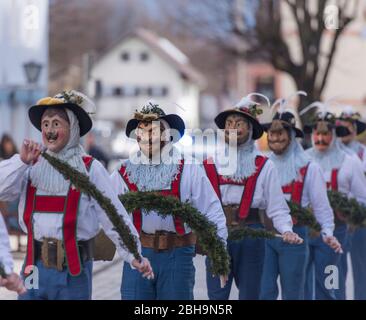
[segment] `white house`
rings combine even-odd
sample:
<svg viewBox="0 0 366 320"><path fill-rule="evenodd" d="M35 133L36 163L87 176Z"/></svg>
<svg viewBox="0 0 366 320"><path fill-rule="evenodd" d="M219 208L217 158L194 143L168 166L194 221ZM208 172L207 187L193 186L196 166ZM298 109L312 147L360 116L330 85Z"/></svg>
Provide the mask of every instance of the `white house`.
<svg viewBox="0 0 366 320"><path fill-rule="evenodd" d="M199 97L201 89L205 87L205 79L196 69L191 66L187 56L168 40L144 29L140 29L135 32L127 35L116 45L94 63L90 71L88 83L88 93L97 101L97 109L96 120L117 122L126 125L126 121L132 116L134 111L140 108L149 100L159 103L167 113L177 113L184 119L188 128L196 128L199 124Z"/></svg>

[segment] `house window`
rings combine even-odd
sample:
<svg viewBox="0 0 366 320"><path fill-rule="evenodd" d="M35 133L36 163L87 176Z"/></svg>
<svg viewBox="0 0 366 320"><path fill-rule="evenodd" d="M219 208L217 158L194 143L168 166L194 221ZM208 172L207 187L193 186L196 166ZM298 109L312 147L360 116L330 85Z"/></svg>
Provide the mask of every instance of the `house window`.
<svg viewBox="0 0 366 320"><path fill-rule="evenodd" d="M102 89L102 84L101 80L96 80L95 83L95 98L100 98L102 95L103 94Z"/></svg>
<svg viewBox="0 0 366 320"><path fill-rule="evenodd" d="M113 87L113 96L122 96L123 94L123 89L119 87L115 87L114 89Z"/></svg>
<svg viewBox="0 0 366 320"><path fill-rule="evenodd" d="M129 52L122 52L121 55L121 60L126 62L130 60L130 56Z"/></svg>
<svg viewBox="0 0 366 320"><path fill-rule="evenodd" d="M153 88L152 87L148 87L146 90L146 94L150 97L154 96L153 95Z"/></svg>
<svg viewBox="0 0 366 320"><path fill-rule="evenodd" d="M145 62L146 61L150 60L149 59L149 55L148 52L141 52L140 56L140 60Z"/></svg>
<svg viewBox="0 0 366 320"><path fill-rule="evenodd" d="M137 96L141 95L142 90L140 89L142 88L136 87L135 87L134 91L134 95Z"/></svg>
<svg viewBox="0 0 366 320"><path fill-rule="evenodd" d="M161 95L164 97L168 95L169 91L170 90L166 87L162 87L161 91Z"/></svg>

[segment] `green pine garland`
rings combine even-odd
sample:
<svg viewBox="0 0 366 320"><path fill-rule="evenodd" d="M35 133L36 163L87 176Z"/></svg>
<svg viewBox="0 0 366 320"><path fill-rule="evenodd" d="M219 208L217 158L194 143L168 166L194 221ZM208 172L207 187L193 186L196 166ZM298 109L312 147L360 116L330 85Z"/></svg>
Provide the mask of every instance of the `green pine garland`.
<svg viewBox="0 0 366 320"><path fill-rule="evenodd" d="M5 278L7 277L7 274L6 274L3 266L0 262L0 277Z"/></svg>
<svg viewBox="0 0 366 320"><path fill-rule="evenodd" d="M276 233L269 231L259 229L255 229L248 227L239 227L237 228L230 228L229 230L229 234L228 239L234 241L239 241L243 239L244 238L252 238L256 239L258 238L273 239L276 237Z"/></svg>
<svg viewBox="0 0 366 320"><path fill-rule="evenodd" d="M214 223L210 221L196 209L192 207L189 203L183 203L173 196L167 196L165 197L158 193L154 192L130 192L119 196L120 199L127 211L132 212L137 209L143 208L147 214L151 211L155 211L164 218L171 215L181 218L186 223L187 223L197 236L200 244L204 252L206 252L212 263L211 272L216 275L224 275L229 274L230 267L229 256L223 241L217 236L217 229Z"/></svg>
<svg viewBox="0 0 366 320"><path fill-rule="evenodd" d="M319 232L321 231L321 227L317 221L316 221L315 217L312 212L309 208L304 208L292 201L287 201L288 205L290 209L290 213L292 217L296 219L298 223L309 227L312 231Z"/></svg>
<svg viewBox="0 0 366 320"><path fill-rule="evenodd" d="M135 236L131 232L129 228L119 214L117 210L108 197L104 196L90 180L88 176L78 171L65 162L54 157L43 151L42 155L56 170L62 174L65 179L70 181L77 189L96 200L100 206L106 213L114 227L114 230L119 234L121 246L127 249L137 260L141 261L141 257L138 251L137 240Z"/></svg>
<svg viewBox="0 0 366 320"><path fill-rule="evenodd" d="M328 191L328 197L331 205L334 211L337 211L344 215L347 223L355 227L366 227L366 207L360 204L356 199L352 198L349 199L346 195L340 192L336 191Z"/></svg>

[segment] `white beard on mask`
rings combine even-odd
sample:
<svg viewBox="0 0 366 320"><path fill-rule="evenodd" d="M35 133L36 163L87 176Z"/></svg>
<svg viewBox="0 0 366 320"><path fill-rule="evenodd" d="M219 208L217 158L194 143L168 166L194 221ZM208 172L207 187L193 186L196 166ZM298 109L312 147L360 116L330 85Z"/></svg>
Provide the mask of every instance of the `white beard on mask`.
<svg viewBox="0 0 366 320"><path fill-rule="evenodd" d="M285 186L291 183L296 180L299 176L300 169L307 165L310 161L310 157L306 153L303 148L300 144L296 139L295 132L291 129L291 142L284 153L280 155L276 155L275 153L271 152L270 158L276 166L280 180L281 186Z"/></svg>
<svg viewBox="0 0 366 320"><path fill-rule="evenodd" d="M317 162L321 167L324 172L335 169L339 169L341 167L346 155L346 151L342 150L341 143L336 137L335 131L333 128L333 138L327 150L322 152L318 151L315 147L309 148L306 152L311 158L313 160ZM312 137L312 142L313 146L315 145Z"/></svg>
<svg viewBox="0 0 366 320"><path fill-rule="evenodd" d="M140 191L144 191L165 190L170 188L171 184L176 178L179 173L179 162L182 158L182 156L178 149L174 148L170 142L169 144L163 147L159 155L159 161L149 161L146 156L143 155L142 151L138 151L135 155L131 155L131 159L126 161L126 174L128 177L129 181L136 185Z"/></svg>
<svg viewBox="0 0 366 320"><path fill-rule="evenodd" d="M64 179L64 177L46 160L40 156L36 164L31 167L30 178L33 186L42 191L49 194L66 194L70 186L70 182ZM67 163L72 167L82 173L87 174L87 170L83 161L82 156L86 154L80 143L80 131L79 122L75 114L70 109L65 109L69 119L70 125L70 137L67 144L60 152L56 153L47 150L46 152L52 156Z"/></svg>
<svg viewBox="0 0 366 320"><path fill-rule="evenodd" d="M252 139L253 133L252 125L249 122L249 133L248 140L244 143L237 146L237 164L236 169L234 173L229 175L223 175L224 178L232 180L236 182L241 182L247 178L251 176L256 172L256 168L255 161L256 157L262 154L255 148L255 141ZM226 142L225 147L225 151L224 149L225 154L230 154L229 148L231 148ZM220 175L220 167L218 167L218 172ZM220 157L220 152L215 156ZM220 159L215 162L220 163Z"/></svg>

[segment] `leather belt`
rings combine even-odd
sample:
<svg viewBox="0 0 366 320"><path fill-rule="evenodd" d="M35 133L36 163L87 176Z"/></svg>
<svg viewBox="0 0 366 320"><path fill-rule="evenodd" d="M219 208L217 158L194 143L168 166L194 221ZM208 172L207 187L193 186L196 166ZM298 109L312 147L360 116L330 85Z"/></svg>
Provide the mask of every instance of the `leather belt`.
<svg viewBox="0 0 366 320"><path fill-rule="evenodd" d="M166 250L170 250L179 247L183 247L197 244L196 243L196 236L193 232L183 235L179 235L175 233L171 232L163 231L158 231L154 234L148 234L141 231L140 238L142 247L149 248L153 248L155 252Z"/></svg>
<svg viewBox="0 0 366 320"><path fill-rule="evenodd" d="M41 241L34 240L34 247L35 261L41 260L45 267L57 269L58 271L62 271L67 265L65 253L63 246L63 242L64 241L50 238L46 238ZM95 240L91 239L87 241L78 241L78 246L80 259L82 263L88 261L93 260L94 242Z"/></svg>
<svg viewBox="0 0 366 320"><path fill-rule="evenodd" d="M260 211L258 208L251 208L248 215L245 219L240 219L239 214L239 206L237 205L228 205L223 207L226 218L226 223L228 227L236 227L242 225L254 224L263 223L263 219L261 218Z"/></svg>

